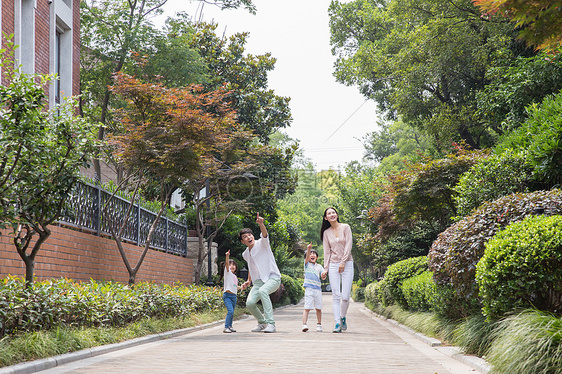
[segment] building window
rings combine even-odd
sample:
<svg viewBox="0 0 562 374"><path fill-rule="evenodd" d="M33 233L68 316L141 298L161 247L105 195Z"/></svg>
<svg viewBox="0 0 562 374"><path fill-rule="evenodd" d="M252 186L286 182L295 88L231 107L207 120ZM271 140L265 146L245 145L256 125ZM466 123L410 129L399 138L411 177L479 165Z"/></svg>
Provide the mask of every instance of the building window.
<svg viewBox="0 0 562 374"><path fill-rule="evenodd" d="M35 74L35 16L36 0L16 0L14 4L15 5L14 34L14 42L18 47L15 52L16 64L21 66L23 72L27 74Z"/></svg>

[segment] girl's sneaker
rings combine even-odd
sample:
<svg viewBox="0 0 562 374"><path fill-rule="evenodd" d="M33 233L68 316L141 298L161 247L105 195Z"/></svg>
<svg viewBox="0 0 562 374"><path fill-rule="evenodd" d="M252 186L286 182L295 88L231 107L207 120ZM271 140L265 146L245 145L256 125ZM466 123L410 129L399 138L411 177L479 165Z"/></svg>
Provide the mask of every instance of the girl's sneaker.
<svg viewBox="0 0 562 374"><path fill-rule="evenodd" d="M341 327L342 331L346 331L347 330L346 317L342 317L341 320Z"/></svg>
<svg viewBox="0 0 562 374"><path fill-rule="evenodd" d="M231 333L232 332L230 328L225 328L223 331L223 333Z"/></svg>
<svg viewBox="0 0 562 374"><path fill-rule="evenodd" d="M318 332L322 332L322 326L321 324L317 324L317 326L316 331Z"/></svg>
<svg viewBox="0 0 562 374"><path fill-rule="evenodd" d="M303 324L302 328L302 332L306 332L308 331L308 327L307 324Z"/></svg>
<svg viewBox="0 0 562 374"><path fill-rule="evenodd" d="M229 327L230 332L234 332L233 333L237 331L231 326L232 327Z"/></svg>

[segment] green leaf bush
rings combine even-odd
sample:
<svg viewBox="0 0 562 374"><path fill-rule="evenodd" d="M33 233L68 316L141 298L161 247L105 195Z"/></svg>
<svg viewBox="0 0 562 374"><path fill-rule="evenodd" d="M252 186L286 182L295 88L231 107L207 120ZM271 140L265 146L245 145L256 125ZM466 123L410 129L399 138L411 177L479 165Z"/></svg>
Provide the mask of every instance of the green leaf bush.
<svg viewBox="0 0 562 374"><path fill-rule="evenodd" d="M223 307L222 289L199 286L170 285L147 283L136 284L134 288L115 282L102 282L76 283L67 279L60 279L37 282L30 288L26 288L24 280L20 278L8 277L0 281L0 336L11 335L24 331L46 330L58 326L91 327L120 326L146 318L158 318L187 316L195 312L212 311Z"/></svg>
<svg viewBox="0 0 562 374"><path fill-rule="evenodd" d="M551 185L558 185L562 184L562 169L560 166L562 163L562 92L545 98L540 105L534 104L526 107L528 118L521 126L514 131L508 134L502 142L496 146L498 152L502 152L507 149L524 150L527 154L526 159L528 164L532 167L535 179L545 182Z"/></svg>
<svg viewBox="0 0 562 374"><path fill-rule="evenodd" d="M530 215L536 214L536 208L543 208L546 213L551 215L562 214L562 190L555 189L550 191L538 191L526 194L520 193L512 194L482 205L473 214L454 224L440 234L433 244L429 253L429 269L434 272L434 279L437 285L443 314L451 318L460 318L479 313L481 308L475 276L477 263L484 254L485 243L501 230L511 223L519 221Z"/></svg>
<svg viewBox="0 0 562 374"><path fill-rule="evenodd" d="M532 183L532 168L526 164L526 160L522 151L517 153L510 149L507 150L498 155L494 155L482 160L475 165L471 167L469 171L463 174L458 183L454 189L457 194L452 196L457 206L457 216L464 217L468 215L475 209L487 201L492 201L503 196L518 192L528 192L529 185Z"/></svg>
<svg viewBox="0 0 562 374"><path fill-rule="evenodd" d="M402 290L402 285L407 279L420 274L428 270L428 260L427 256L421 256L419 257L415 257L400 261L389 266L384 276L384 281L388 290L388 291L395 303L405 309L408 308L408 304ZM389 304L384 303L382 304L386 306Z"/></svg>
<svg viewBox="0 0 562 374"><path fill-rule="evenodd" d="M353 283L352 289L351 296L353 300L357 302L361 302L365 301L365 287L362 287L358 284Z"/></svg>
<svg viewBox="0 0 562 374"><path fill-rule="evenodd" d="M394 301L392 297L388 291L388 284L383 278L383 280L371 283L365 288L365 302L374 305L379 305L386 306L393 305Z"/></svg>
<svg viewBox="0 0 562 374"><path fill-rule="evenodd" d="M528 217L522 221L511 224L504 230L500 232L486 244L486 249L484 255L477 266L476 277L482 299L484 315L490 318L498 318L517 308L526 308L533 307L543 311L562 313L562 215Z"/></svg>
<svg viewBox="0 0 562 374"><path fill-rule="evenodd" d="M428 311L432 310L435 303L436 286L433 280L433 273L429 271L426 271L416 276L412 277L405 280L402 285L402 293L407 303L408 309L415 311Z"/></svg>
<svg viewBox="0 0 562 374"><path fill-rule="evenodd" d="M285 274L281 274L281 279L283 286L284 284L285 291L281 299L282 300L287 296L292 304L297 304L304 297L304 293L303 280L301 279L293 278Z"/></svg>

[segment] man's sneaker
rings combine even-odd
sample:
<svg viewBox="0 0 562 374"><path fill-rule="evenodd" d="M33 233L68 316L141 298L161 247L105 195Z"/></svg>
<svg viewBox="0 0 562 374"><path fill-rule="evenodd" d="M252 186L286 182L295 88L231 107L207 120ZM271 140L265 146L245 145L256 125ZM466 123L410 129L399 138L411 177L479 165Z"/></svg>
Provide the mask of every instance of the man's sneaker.
<svg viewBox="0 0 562 374"><path fill-rule="evenodd" d="M275 325L271 324L267 324L267 325L263 330L264 333L275 333L276 331Z"/></svg>
<svg viewBox="0 0 562 374"><path fill-rule="evenodd" d="M335 327L333 331L333 333L341 333L342 331L341 325L340 323L336 323Z"/></svg>
<svg viewBox="0 0 562 374"><path fill-rule="evenodd" d="M235 332L237 331L231 326L230 328L229 326L230 331L234 333Z"/></svg>
<svg viewBox="0 0 562 374"><path fill-rule="evenodd" d="M255 328L250 331L253 332L262 332L266 327L266 325L264 324L258 324Z"/></svg>
<svg viewBox="0 0 562 374"><path fill-rule="evenodd" d="M302 332L306 332L308 331L308 327L307 324L303 324L302 331Z"/></svg>
<svg viewBox="0 0 562 374"><path fill-rule="evenodd" d="M341 327L342 331L346 331L347 330L346 317L342 317L341 320Z"/></svg>
<svg viewBox="0 0 562 374"><path fill-rule="evenodd" d="M322 326L321 324L317 324L316 331L318 332L322 332Z"/></svg>
<svg viewBox="0 0 562 374"><path fill-rule="evenodd" d="M230 328L224 328L223 333L231 333L232 332Z"/></svg>

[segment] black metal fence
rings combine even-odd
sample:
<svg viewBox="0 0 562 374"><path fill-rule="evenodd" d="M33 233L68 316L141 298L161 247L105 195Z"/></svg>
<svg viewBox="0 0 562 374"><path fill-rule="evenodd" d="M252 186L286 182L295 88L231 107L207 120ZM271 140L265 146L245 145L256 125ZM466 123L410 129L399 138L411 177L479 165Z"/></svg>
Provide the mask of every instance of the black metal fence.
<svg viewBox="0 0 562 374"><path fill-rule="evenodd" d="M75 186L70 198L67 210L59 222L65 225L94 233L94 234L110 236L110 228L118 230L125 218L125 214L129 208L130 201L116 196L100 187L84 182L79 182ZM161 217L159 221L150 246L154 249L186 257L187 253L187 239L189 235L188 227L165 217ZM140 246L144 246L151 226L158 215L135 204L131 210L122 238L127 241L135 243Z"/></svg>

